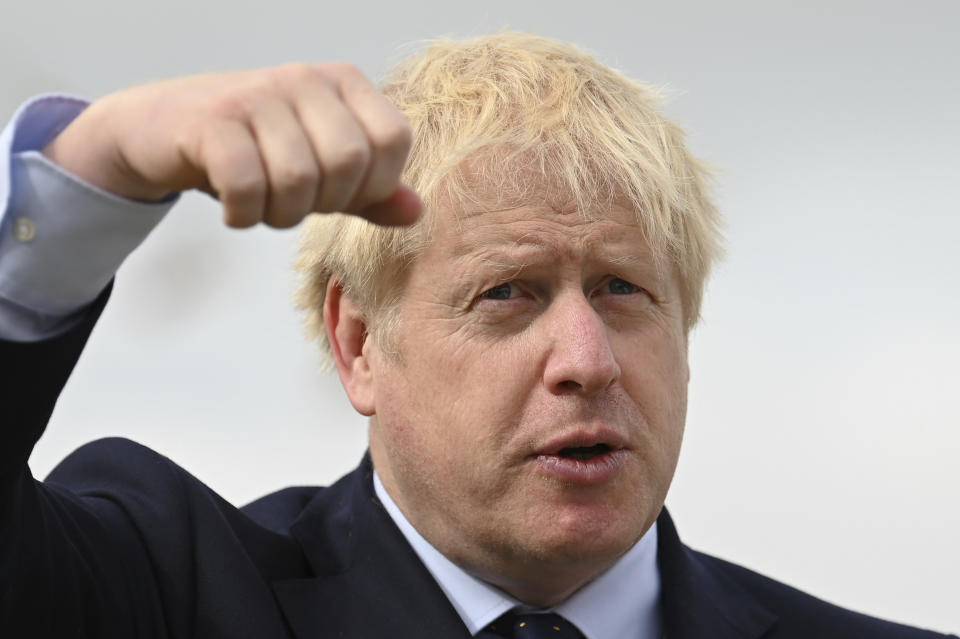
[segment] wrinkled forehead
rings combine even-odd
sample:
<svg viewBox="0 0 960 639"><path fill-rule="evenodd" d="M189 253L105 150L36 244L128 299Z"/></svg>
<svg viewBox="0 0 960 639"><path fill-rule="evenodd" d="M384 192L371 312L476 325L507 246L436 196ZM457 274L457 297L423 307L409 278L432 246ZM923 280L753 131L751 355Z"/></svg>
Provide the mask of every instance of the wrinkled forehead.
<svg viewBox="0 0 960 639"><path fill-rule="evenodd" d="M514 184L502 189L491 187L490 183L463 191L431 208L428 223L430 230L427 245L439 245L455 253L463 253L479 245L503 243L521 245L543 244L545 249L565 237L599 249L602 244L621 240L621 247L629 242L638 256L660 263L665 257L652 249L648 243L641 214L628 198L610 194L588 199L578 198L564 187L542 180L517 189Z"/></svg>
<svg viewBox="0 0 960 639"><path fill-rule="evenodd" d="M576 212L585 217L603 216L613 203L629 207L630 200L618 186L614 177L606 175L598 168L587 171L559 160L551 161L533 152L511 152L501 149L488 149L465 160L444 175L438 194L438 204L462 218L493 211L531 206L543 207L550 211L569 213Z"/></svg>
<svg viewBox="0 0 960 639"><path fill-rule="evenodd" d="M592 264L615 269L614 265L640 267L646 272L664 275L671 270L664 267L668 263L650 248L634 210L620 202L588 211L583 211L571 206L536 199L531 201L496 207L447 208L438 210L432 241L424 249L425 266L434 271L440 267L454 269L464 266L475 267L480 261L488 267L499 265L507 271L530 265Z"/></svg>
<svg viewBox="0 0 960 639"><path fill-rule="evenodd" d="M450 259L484 250L524 245L531 247L540 244L546 253L554 245L557 258L565 236L582 257L606 247L611 250L602 251L606 258L643 262L662 275L674 270L676 260L660 237L650 241L650 232L656 230L649 217L625 191L616 176L607 175L600 167L591 164L590 171L569 173L570 165L557 158L556 162L543 160L545 156L534 153L489 149L471 157L443 174L426 200L427 206L415 259L439 257ZM440 264L430 259L431 268Z"/></svg>

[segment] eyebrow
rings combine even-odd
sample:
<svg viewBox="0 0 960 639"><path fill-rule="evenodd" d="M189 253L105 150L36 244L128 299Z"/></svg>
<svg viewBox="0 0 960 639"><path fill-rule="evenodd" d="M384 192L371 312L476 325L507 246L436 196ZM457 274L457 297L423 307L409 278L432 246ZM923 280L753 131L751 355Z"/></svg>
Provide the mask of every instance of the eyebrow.
<svg viewBox="0 0 960 639"><path fill-rule="evenodd" d="M528 251L551 253L558 256L566 251L567 246L550 240L531 230L518 236L511 241L502 234L494 232L486 232L478 235L474 234L461 233L453 248L457 255L464 256L477 251L488 251L501 253L522 252ZM641 262L648 260L654 261L648 246L637 246L635 252L614 257L609 255L608 262L627 264ZM594 255L602 253L602 249L617 237L606 237L601 235L585 238L585 249Z"/></svg>
<svg viewBox="0 0 960 639"><path fill-rule="evenodd" d="M518 238L512 244L502 244L497 241L467 243L462 241L456 246L458 261L465 259L478 259L499 272L511 272L518 273L531 265L560 260L566 252L566 248L527 234ZM657 261L648 254L646 249L640 249L635 252L619 254L613 254L605 249L603 238L588 243L586 248L588 261L609 264L613 266L651 268L658 271Z"/></svg>

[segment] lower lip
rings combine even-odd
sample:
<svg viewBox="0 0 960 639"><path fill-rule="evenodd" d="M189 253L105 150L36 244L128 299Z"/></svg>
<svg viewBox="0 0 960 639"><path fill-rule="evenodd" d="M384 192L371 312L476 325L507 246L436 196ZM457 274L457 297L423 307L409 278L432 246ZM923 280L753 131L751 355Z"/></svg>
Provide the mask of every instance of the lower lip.
<svg viewBox="0 0 960 639"><path fill-rule="evenodd" d="M625 464L630 454L624 449L618 449L587 459L581 460L563 457L558 455L536 455L534 459L539 468L540 472L551 478L565 482L583 484L591 484L602 483L613 479Z"/></svg>

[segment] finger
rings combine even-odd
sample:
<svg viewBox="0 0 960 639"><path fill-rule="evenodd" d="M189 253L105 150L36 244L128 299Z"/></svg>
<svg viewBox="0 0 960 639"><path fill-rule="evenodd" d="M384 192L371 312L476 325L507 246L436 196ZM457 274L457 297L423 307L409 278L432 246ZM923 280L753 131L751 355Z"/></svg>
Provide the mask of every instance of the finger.
<svg viewBox="0 0 960 639"><path fill-rule="evenodd" d="M320 166L321 177L314 204L313 210L320 212L344 211L354 198L368 172L371 150L366 134L351 111L344 105L335 89L325 82L307 82L298 88L295 109L303 128L307 131Z"/></svg>
<svg viewBox="0 0 960 639"><path fill-rule="evenodd" d="M201 161L211 187L223 205L225 224L234 227L245 227L254 225L262 219L267 190L265 172L256 141L250 129L242 122L235 120L219 120L202 133Z"/></svg>
<svg viewBox="0 0 960 639"><path fill-rule="evenodd" d="M281 228L295 225L313 210L313 205L320 177L320 169L311 144L304 130L290 105L283 100L269 99L258 105L251 115L251 124L265 168L267 183L267 194L263 219L268 225Z"/></svg>
<svg viewBox="0 0 960 639"><path fill-rule="evenodd" d="M369 168L364 181L350 205L350 210L358 210L372 204L386 200L394 193L400 184L400 179L411 146L412 136L408 119L381 94L379 90L358 71L351 68L339 76L341 94L345 103L351 110L366 133L372 151Z"/></svg>
<svg viewBox="0 0 960 639"><path fill-rule="evenodd" d="M388 226L395 226L408 225L417 221L422 213L422 203L418 195L411 188L401 184L387 199L368 206L358 211L357 215L361 216L376 224Z"/></svg>

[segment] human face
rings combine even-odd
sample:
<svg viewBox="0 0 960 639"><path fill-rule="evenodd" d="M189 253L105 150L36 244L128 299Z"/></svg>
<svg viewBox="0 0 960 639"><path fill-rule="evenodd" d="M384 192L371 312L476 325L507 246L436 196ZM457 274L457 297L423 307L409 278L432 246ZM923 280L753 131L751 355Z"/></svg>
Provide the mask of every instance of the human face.
<svg viewBox="0 0 960 639"><path fill-rule="evenodd" d="M663 504L679 454L686 411L687 349L679 282L674 268L653 258L632 210L616 206L594 219L537 204L458 217L440 214L434 239L409 270L398 311L401 320L389 343L396 344L397 354L382 352L374 339L364 345L372 380L371 454L385 487L409 520L428 541L461 567L530 603L548 605L566 597L608 567L651 527Z"/></svg>

